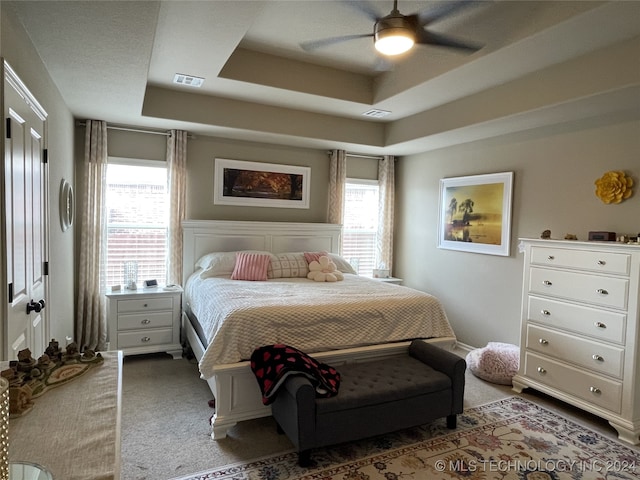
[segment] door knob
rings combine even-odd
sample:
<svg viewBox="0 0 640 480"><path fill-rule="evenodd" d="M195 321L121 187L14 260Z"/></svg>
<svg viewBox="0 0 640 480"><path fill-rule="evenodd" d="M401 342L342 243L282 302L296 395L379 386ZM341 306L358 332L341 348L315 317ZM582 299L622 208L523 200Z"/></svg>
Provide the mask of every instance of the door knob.
<svg viewBox="0 0 640 480"><path fill-rule="evenodd" d="M32 298L31 300L26 306L26 313L29 314L33 311L37 313L39 313L45 306L45 301L46 300L42 299L37 302L35 302Z"/></svg>

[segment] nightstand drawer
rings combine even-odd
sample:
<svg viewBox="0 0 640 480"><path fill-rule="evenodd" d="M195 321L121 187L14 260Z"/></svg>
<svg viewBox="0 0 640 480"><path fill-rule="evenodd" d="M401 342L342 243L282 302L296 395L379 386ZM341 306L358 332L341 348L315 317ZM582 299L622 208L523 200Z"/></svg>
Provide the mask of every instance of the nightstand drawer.
<svg viewBox="0 0 640 480"><path fill-rule="evenodd" d="M173 332L171 328L166 329L161 329L144 331L118 332L118 349L133 347L140 347L172 343L173 339Z"/></svg>
<svg viewBox="0 0 640 480"><path fill-rule="evenodd" d="M162 327L171 327L173 323L173 315L172 311L156 312L151 311L142 313L119 315L117 320L118 330L123 330L142 329Z"/></svg>
<svg viewBox="0 0 640 480"><path fill-rule="evenodd" d="M168 297L151 298L147 298L120 300L117 301L117 313L138 312L157 310L171 310L173 307L173 298L166 296Z"/></svg>

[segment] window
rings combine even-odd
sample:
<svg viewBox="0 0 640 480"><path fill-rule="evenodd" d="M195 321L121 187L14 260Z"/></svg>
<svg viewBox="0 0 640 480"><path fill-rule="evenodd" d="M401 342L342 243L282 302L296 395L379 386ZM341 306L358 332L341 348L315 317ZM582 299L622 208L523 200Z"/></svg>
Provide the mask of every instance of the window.
<svg viewBox="0 0 640 480"><path fill-rule="evenodd" d="M378 228L379 189L378 182L374 180L346 179L342 250L343 256L348 260L359 274L365 276L372 276L374 268L377 268L376 261L376 240Z"/></svg>
<svg viewBox="0 0 640 480"><path fill-rule="evenodd" d="M113 163L107 164L106 193L105 197L107 224L107 243L105 278L106 286L126 284L125 273L132 271L139 286L145 279L156 279L159 284L166 283L166 268L169 214L169 198L167 184L167 169L162 162L159 166L148 166L157 162L146 162L134 165Z"/></svg>

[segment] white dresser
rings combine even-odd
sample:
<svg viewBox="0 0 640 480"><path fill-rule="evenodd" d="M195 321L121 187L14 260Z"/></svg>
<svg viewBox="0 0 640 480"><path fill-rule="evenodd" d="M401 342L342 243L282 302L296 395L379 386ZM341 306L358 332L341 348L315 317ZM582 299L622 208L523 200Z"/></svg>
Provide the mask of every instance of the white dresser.
<svg viewBox="0 0 640 480"><path fill-rule="evenodd" d="M534 388L606 419L617 431L620 439L633 444L640 444L640 344L639 317L640 246L605 242L591 242L527 239L522 239L521 246L524 250L524 281L522 303L520 370L513 380L514 390L520 392L527 387Z"/></svg>
<svg viewBox="0 0 640 480"><path fill-rule="evenodd" d="M132 290L106 293L107 305L108 339L112 350L122 350L124 355L160 352L167 352L177 359L182 357L182 347L180 341L181 300L182 290L179 286L169 290L165 290L161 287Z"/></svg>

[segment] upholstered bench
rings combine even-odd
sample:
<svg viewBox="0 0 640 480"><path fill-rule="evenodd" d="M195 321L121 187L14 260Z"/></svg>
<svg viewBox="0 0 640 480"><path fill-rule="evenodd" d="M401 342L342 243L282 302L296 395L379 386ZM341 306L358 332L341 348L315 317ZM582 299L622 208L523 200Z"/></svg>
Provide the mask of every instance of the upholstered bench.
<svg viewBox="0 0 640 480"><path fill-rule="evenodd" d="M300 466L309 466L311 449L361 439L427 423L446 416L447 428L456 428L456 414L462 413L466 363L464 359L441 348L420 340L414 340L410 345L406 355L375 361L342 365L337 367L341 376L340 388L337 395L329 398L316 398L316 392L311 382L305 376L290 376L280 388L272 405L272 413L280 428L295 445L299 453Z"/></svg>

